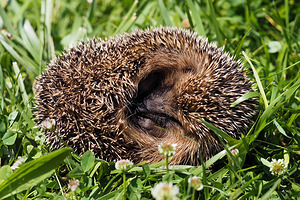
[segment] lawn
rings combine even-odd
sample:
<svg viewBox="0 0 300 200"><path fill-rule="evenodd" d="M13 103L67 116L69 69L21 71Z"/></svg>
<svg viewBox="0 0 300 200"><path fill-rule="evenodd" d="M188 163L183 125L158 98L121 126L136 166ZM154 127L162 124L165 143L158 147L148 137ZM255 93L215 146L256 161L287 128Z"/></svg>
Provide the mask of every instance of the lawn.
<svg viewBox="0 0 300 200"><path fill-rule="evenodd" d="M300 30L300 2L295 0L201 0L156 0L123 0L119 1L103 0L74 1L44 0L39 1L29 0L0 0L0 7L0 199L153 199L154 188L162 182L168 183L174 187L170 198L187 199L297 199L300 195ZM70 147L51 152L46 141L45 130L36 126L33 110L34 106L34 94L32 88L35 78L43 72L50 61L79 42L95 37L104 39L139 29L167 26L189 29L215 43L242 62L255 91L242 98L258 97L259 101L258 115L251 129L238 140L233 140L224 146L224 150L199 166L176 165L168 167L167 160L155 164L135 163L122 170L113 163L97 159L90 150L80 156L72 152ZM202 186L201 190L191 183L191 177L198 177ZM214 127L209 127L222 137L227 135Z"/></svg>

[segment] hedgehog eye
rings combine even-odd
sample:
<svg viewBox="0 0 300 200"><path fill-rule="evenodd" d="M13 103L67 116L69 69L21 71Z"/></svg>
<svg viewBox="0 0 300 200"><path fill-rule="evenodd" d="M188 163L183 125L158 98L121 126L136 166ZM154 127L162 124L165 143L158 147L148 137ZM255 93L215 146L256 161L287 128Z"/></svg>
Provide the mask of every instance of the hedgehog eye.
<svg viewBox="0 0 300 200"><path fill-rule="evenodd" d="M187 66L189 67L185 67L183 70L183 73L188 73L193 71L193 67L191 66Z"/></svg>

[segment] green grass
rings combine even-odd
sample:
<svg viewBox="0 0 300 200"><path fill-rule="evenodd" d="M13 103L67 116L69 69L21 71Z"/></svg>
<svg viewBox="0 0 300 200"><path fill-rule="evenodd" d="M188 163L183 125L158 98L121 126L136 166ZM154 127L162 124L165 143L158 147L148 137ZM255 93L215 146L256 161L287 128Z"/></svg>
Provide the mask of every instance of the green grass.
<svg viewBox="0 0 300 200"><path fill-rule="evenodd" d="M239 0L197 0L176 1L166 0L148 1L144 0L136 1L129 0L117 1L103 0L90 3L86 1L62 1L40 0L7 1L3 0L0 3L0 163L0 198L19 199L51 198L58 199L136 199L151 199L151 189L159 182L164 181L171 182L180 188L179 199L186 199L257 199L297 199L300 195L300 89L300 2L291 0L274 1L260 0L253 1ZM114 164L97 159L89 152L80 157L66 149L50 154L43 131L35 127L33 112L34 103L32 87L35 77L41 73L49 61L80 40L85 40L90 37L108 37L152 26L164 25L189 28L208 38L209 42L215 42L243 62L256 91L241 98L237 102L255 96L259 97L259 115L256 122L246 135L239 140L232 140L225 146L225 150L199 167L187 166L174 166L168 171L161 167L164 162L151 165L139 164L124 172L115 170ZM270 173L269 166L272 159L284 159L288 164L288 169L283 175L277 176ZM200 176L203 182L204 190L194 192L187 180L190 176ZM79 180L80 185L74 193L68 187L69 182L75 179ZM20 157L26 162L17 171L10 168ZM210 127L222 138L227 135L214 127ZM234 148L240 149L237 157L229 153ZM52 162L59 159L62 162Z"/></svg>

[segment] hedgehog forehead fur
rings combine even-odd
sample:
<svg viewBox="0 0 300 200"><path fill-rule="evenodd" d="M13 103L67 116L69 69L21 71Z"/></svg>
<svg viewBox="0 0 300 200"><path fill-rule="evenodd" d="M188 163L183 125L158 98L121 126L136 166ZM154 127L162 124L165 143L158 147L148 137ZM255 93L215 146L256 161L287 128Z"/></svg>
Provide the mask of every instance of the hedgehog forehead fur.
<svg viewBox="0 0 300 200"><path fill-rule="evenodd" d="M177 144L177 152L170 162L174 164L191 164L196 165L200 163L200 153L203 159L207 159L222 149L220 142L215 134L202 123L201 118L227 133L234 138L238 138L253 122L256 111L256 99L249 99L234 107L229 106L238 98L251 91L251 84L242 71L240 62L235 60L214 44L210 44L204 39L189 31L173 28L161 28L139 31L106 40L100 40L94 39L70 49L47 66L46 72L37 78L35 99L36 99L35 113L39 124L48 119L54 119L56 123L54 129L62 139L78 153L82 153L90 149L100 158L107 160L130 159L136 162L146 161L151 163L165 159L156 149L159 144ZM53 149L62 147L63 143L48 129L49 136L48 141Z"/></svg>

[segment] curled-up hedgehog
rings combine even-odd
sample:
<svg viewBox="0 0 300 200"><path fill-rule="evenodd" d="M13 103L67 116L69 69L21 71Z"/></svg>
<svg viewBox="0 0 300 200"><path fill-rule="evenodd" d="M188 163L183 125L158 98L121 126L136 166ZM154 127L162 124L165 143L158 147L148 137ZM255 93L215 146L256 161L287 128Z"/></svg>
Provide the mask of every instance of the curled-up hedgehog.
<svg viewBox="0 0 300 200"><path fill-rule="evenodd" d="M189 31L163 27L144 31L140 31L105 40L94 39L70 49L47 66L46 71L37 78L35 89L35 114L39 124L48 119L55 121L54 132L79 154L91 149L97 157L109 161L124 159L129 159L137 163L144 161L151 163L157 162L165 158L157 150L159 144L177 144L176 153L171 160L171 164L187 164L196 165L200 164L200 153L204 161L223 149L217 135L202 123L201 118L235 138L239 138L253 122L253 118L256 112L256 99L249 99L233 107L229 106L242 95L251 91L251 83L244 74L240 62L235 60L215 45ZM48 130L48 141L52 149L60 148L64 145L55 134Z"/></svg>

